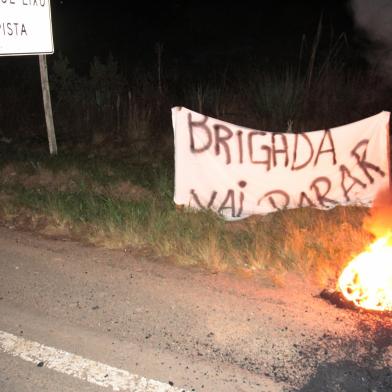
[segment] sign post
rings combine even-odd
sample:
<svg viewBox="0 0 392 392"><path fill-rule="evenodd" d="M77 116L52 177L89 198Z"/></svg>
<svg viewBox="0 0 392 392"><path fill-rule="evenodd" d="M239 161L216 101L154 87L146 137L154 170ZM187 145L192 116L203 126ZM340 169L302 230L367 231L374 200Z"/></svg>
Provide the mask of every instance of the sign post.
<svg viewBox="0 0 392 392"><path fill-rule="evenodd" d="M49 150L51 155L57 155L57 146L53 119L51 101L49 84L47 68L46 55L39 55L39 62L40 68L41 82L43 97L47 130L49 146Z"/></svg>
<svg viewBox="0 0 392 392"><path fill-rule="evenodd" d="M39 55L39 59L42 90L49 145L50 155L57 154L57 147L53 121L46 58L46 54L53 54L54 50L53 41L51 15L50 0L0 0L0 56Z"/></svg>

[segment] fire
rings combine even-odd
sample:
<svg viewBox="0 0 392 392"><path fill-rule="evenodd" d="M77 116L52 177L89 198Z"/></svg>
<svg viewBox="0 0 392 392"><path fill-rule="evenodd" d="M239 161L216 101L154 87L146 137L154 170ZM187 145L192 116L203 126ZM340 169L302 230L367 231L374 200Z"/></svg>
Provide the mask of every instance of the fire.
<svg viewBox="0 0 392 392"><path fill-rule="evenodd" d="M381 311L392 311L392 233L388 233L371 244L368 248L353 259L345 268L339 278L338 282L338 286L344 296L358 306L367 309Z"/></svg>

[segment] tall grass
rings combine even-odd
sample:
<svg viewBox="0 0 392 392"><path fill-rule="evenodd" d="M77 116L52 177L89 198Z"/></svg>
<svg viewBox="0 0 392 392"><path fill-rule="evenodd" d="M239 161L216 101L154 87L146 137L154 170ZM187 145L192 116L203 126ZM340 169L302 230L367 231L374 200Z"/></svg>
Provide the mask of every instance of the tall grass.
<svg viewBox="0 0 392 392"><path fill-rule="evenodd" d="M178 211L172 203L173 187L172 171L166 167L145 167L143 175L137 174L138 169L128 161L119 166L104 159L94 158L94 165L89 167L87 158L64 158L48 159L35 156L29 165L10 157L0 161L1 174L10 173L10 167L16 173L7 179L1 175L0 188L0 214L2 219L13 224L45 232L48 226L65 228L68 236L84 241L113 248L149 249L156 255L168 257L181 265L198 265L214 270L241 270L256 274L281 275L288 271L295 271L305 276L310 276L323 283L334 281L342 266L370 240L370 236L362 228L362 221L368 209L340 207L329 211L321 211L307 208L279 212L264 216L254 216L242 221L226 223L210 211ZM130 197L123 199L116 192L108 193L102 192L102 186L115 189L116 183L123 180L124 171L132 175L134 184L142 186L149 191L147 196L139 199ZM77 186L53 188L53 182L27 182L27 178L39 178L38 174L60 173L71 166L75 167L71 177ZM66 175L62 182L69 184Z"/></svg>

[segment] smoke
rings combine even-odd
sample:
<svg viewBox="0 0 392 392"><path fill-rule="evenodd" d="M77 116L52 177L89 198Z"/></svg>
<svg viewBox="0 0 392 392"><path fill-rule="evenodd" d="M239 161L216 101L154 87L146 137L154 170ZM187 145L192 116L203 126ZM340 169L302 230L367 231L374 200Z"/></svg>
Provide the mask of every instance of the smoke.
<svg viewBox="0 0 392 392"><path fill-rule="evenodd" d="M368 51L367 56L368 61L374 65L392 82L392 0L351 0L351 6L355 22L358 28L365 32L371 44Z"/></svg>

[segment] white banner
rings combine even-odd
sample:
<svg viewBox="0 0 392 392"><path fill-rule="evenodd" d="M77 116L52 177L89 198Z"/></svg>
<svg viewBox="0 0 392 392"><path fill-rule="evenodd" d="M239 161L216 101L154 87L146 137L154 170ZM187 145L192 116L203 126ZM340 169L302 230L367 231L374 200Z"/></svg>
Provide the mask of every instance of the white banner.
<svg viewBox="0 0 392 392"><path fill-rule="evenodd" d="M175 151L175 203L198 209L211 209L227 219L240 219L255 214L265 214L281 209L308 207L328 209L338 205L371 205L378 191L389 186L389 148L388 141L390 112L384 112L357 122L335 128L303 133L276 133L250 129L212 118L192 111L183 107L173 107L172 111Z"/></svg>

